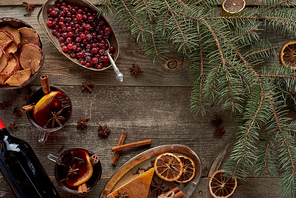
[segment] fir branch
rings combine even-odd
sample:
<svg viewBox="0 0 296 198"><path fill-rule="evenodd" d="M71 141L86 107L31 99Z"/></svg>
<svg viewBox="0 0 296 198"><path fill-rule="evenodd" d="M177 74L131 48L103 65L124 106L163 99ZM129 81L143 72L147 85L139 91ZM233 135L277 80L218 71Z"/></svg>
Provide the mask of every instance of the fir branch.
<svg viewBox="0 0 296 198"><path fill-rule="evenodd" d="M124 1L125 0L120 0L122 4L130 16L131 18L137 25L142 32L144 32L144 30L139 24L129 9Z"/></svg>
<svg viewBox="0 0 296 198"><path fill-rule="evenodd" d="M274 46L269 48L258 50L260 51L256 51L249 54L245 55L246 59L248 56L253 56L253 55L268 51L279 48L278 46Z"/></svg>

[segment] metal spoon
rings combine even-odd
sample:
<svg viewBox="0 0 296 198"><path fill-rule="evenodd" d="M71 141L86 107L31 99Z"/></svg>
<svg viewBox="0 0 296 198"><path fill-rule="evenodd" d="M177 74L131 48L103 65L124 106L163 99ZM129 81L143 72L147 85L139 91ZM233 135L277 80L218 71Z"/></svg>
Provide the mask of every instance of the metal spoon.
<svg viewBox="0 0 296 198"><path fill-rule="evenodd" d="M120 82L124 81L123 80L123 75L118 68L115 63L109 52L110 44L108 40L109 39L104 39L106 40L108 44L108 49L104 52L106 52L110 62L113 68L115 73L116 73L116 79Z"/></svg>

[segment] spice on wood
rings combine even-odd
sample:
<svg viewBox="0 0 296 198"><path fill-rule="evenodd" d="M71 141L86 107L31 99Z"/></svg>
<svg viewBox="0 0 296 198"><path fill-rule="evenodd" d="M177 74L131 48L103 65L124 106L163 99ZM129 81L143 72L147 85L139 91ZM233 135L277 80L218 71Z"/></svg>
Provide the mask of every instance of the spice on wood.
<svg viewBox="0 0 296 198"><path fill-rule="evenodd" d="M4 102L0 103L0 110L4 110L8 108L12 107L12 104L8 102Z"/></svg>
<svg viewBox="0 0 296 198"><path fill-rule="evenodd" d="M20 126L17 126L15 122L11 123L10 123L8 128L13 131L14 131Z"/></svg>
<svg viewBox="0 0 296 198"><path fill-rule="evenodd" d="M85 130L84 129L89 125L88 122L90 118L89 117L85 118L80 117L77 123L77 129Z"/></svg>
<svg viewBox="0 0 296 198"><path fill-rule="evenodd" d="M28 14L24 14L24 16L30 16L32 11L34 11L34 9L36 6L32 4L26 3L28 2L23 2L23 5L25 9L29 12Z"/></svg>
<svg viewBox="0 0 296 198"><path fill-rule="evenodd" d="M92 93L92 89L94 86L94 82L82 82L81 89L81 91L87 90L89 93Z"/></svg>
<svg viewBox="0 0 296 198"><path fill-rule="evenodd" d="M123 133L122 134L120 138L117 146L123 145L127 136L128 132L126 131ZM116 151L118 152L115 152L112 160L112 164L115 165L117 164L120 154L120 151Z"/></svg>
<svg viewBox="0 0 296 198"><path fill-rule="evenodd" d="M99 124L98 133L98 135L102 138L107 138L111 132L107 126L107 124L106 124L103 126Z"/></svg>
<svg viewBox="0 0 296 198"><path fill-rule="evenodd" d="M144 72L140 69L140 67L134 64L132 64L132 68L129 68L132 75L134 75L136 77L140 74Z"/></svg>
<svg viewBox="0 0 296 198"><path fill-rule="evenodd" d="M165 185L163 184L163 180L157 181L157 180L153 178L150 187L152 193L156 193L156 197L157 197L162 194L166 191L168 190L166 188L165 190Z"/></svg>
<svg viewBox="0 0 296 198"><path fill-rule="evenodd" d="M215 117L216 118L211 119L212 124L217 127L219 127L222 123L223 122L222 118L220 114L216 114Z"/></svg>
<svg viewBox="0 0 296 198"><path fill-rule="evenodd" d="M52 116L47 122L45 126L49 126L48 125L51 121L52 125L51 123L52 127L51 125L52 129L55 125L56 122L59 126L63 126L62 125L60 121L63 120L67 119L66 118L60 115L64 109L62 106L61 110L60 110L57 112L51 112Z"/></svg>
<svg viewBox="0 0 296 198"><path fill-rule="evenodd" d="M114 152L123 150L131 148L139 147L141 146L150 145L152 141L151 139L147 139L149 140L140 141L127 144L124 144L120 146L113 147L112 150Z"/></svg>
<svg viewBox="0 0 296 198"><path fill-rule="evenodd" d="M218 127L214 132L214 135L219 136L220 136L224 135L225 131L223 127L224 126L222 126Z"/></svg>
<svg viewBox="0 0 296 198"><path fill-rule="evenodd" d="M99 161L99 157L95 154L93 154L90 158L90 160L92 164L93 165L97 164Z"/></svg>

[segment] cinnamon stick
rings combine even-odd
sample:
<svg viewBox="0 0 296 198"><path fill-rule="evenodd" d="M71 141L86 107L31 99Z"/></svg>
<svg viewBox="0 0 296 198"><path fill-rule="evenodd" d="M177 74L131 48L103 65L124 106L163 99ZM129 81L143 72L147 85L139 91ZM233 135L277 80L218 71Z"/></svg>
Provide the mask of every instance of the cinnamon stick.
<svg viewBox="0 0 296 198"><path fill-rule="evenodd" d="M25 112L27 112L33 110L35 105L33 104L28 104L30 105L26 105L22 107L22 111Z"/></svg>
<svg viewBox="0 0 296 198"><path fill-rule="evenodd" d="M40 78L42 88L44 95L46 95L50 93L51 92L49 82L48 75L42 75Z"/></svg>
<svg viewBox="0 0 296 198"><path fill-rule="evenodd" d="M122 145L120 146L113 147L112 150L114 152L123 150L136 147L147 145L150 145L151 143L151 139L146 140L137 142L135 142L131 143Z"/></svg>
<svg viewBox="0 0 296 198"><path fill-rule="evenodd" d="M173 192L174 194L174 198L186 198L185 194L178 188L180 187L177 187L173 188L173 189L169 191L164 194L164 197L168 195L169 195L170 192Z"/></svg>
<svg viewBox="0 0 296 198"><path fill-rule="evenodd" d="M79 197L85 197L87 193L87 187L86 183L81 184L78 188L78 193Z"/></svg>
<svg viewBox="0 0 296 198"><path fill-rule="evenodd" d="M123 133L122 134L120 138L117 146L119 146L123 145L127 136L128 132L126 131ZM120 151L116 151L114 154L112 162L113 165L116 165L118 161L120 155Z"/></svg>

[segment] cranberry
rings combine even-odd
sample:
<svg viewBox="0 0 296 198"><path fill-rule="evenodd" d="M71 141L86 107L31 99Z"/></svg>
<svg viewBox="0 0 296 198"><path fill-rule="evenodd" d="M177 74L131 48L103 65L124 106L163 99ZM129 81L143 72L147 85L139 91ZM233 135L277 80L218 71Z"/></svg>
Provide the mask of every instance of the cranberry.
<svg viewBox="0 0 296 198"><path fill-rule="evenodd" d="M89 44L88 43L88 40L87 39L83 39L82 43L85 45Z"/></svg>
<svg viewBox="0 0 296 198"><path fill-rule="evenodd" d="M106 27L104 30L105 36L107 34L111 34L112 31L110 27Z"/></svg>
<svg viewBox="0 0 296 198"><path fill-rule="evenodd" d="M91 56L86 56L85 59L85 61L90 63L91 61Z"/></svg>
<svg viewBox="0 0 296 198"><path fill-rule="evenodd" d="M53 9L52 8L48 8L47 12L50 14Z"/></svg>
<svg viewBox="0 0 296 198"><path fill-rule="evenodd" d="M88 18L86 14L83 14L83 20L87 20L87 18Z"/></svg>
<svg viewBox="0 0 296 198"><path fill-rule="evenodd" d="M98 63L98 58L94 57L93 59L92 57L91 63L95 64Z"/></svg>
<svg viewBox="0 0 296 198"><path fill-rule="evenodd" d="M92 48L91 53L96 54L97 54L99 50L97 49L99 48Z"/></svg>
<svg viewBox="0 0 296 198"><path fill-rule="evenodd" d="M70 42L67 46L68 49L72 49L73 47L73 46Z"/></svg>
<svg viewBox="0 0 296 198"><path fill-rule="evenodd" d="M86 48L89 49L91 48L91 45L90 44L86 44Z"/></svg>
<svg viewBox="0 0 296 198"><path fill-rule="evenodd" d="M100 49L104 49L105 47L105 43L100 42L98 45ZM102 39L102 41L103 41L103 40Z"/></svg>
<svg viewBox="0 0 296 198"><path fill-rule="evenodd" d="M61 43L65 42L65 39L63 37L59 37L59 42Z"/></svg>
<svg viewBox="0 0 296 198"><path fill-rule="evenodd" d="M77 12L78 14L82 14L83 13L82 9L78 9Z"/></svg>
<svg viewBox="0 0 296 198"><path fill-rule="evenodd" d="M81 21L83 18L81 13L77 13L79 14L76 14L76 19L79 21Z"/></svg>
<svg viewBox="0 0 296 198"><path fill-rule="evenodd" d="M51 28L52 26L53 28L53 21L48 21L47 24L47 26Z"/></svg>
<svg viewBox="0 0 296 198"><path fill-rule="evenodd" d="M82 48L81 47L77 47L77 50L75 51L80 52L82 51Z"/></svg>
<svg viewBox="0 0 296 198"><path fill-rule="evenodd" d="M63 27L65 25L64 22L60 22L58 23L59 27Z"/></svg>
<svg viewBox="0 0 296 198"><path fill-rule="evenodd" d="M60 17L64 17L66 15L64 11L60 11L59 14Z"/></svg>
<svg viewBox="0 0 296 198"><path fill-rule="evenodd" d="M53 29L52 32L53 35L56 35L57 34L57 30L55 29Z"/></svg>
<svg viewBox="0 0 296 198"><path fill-rule="evenodd" d="M62 37L65 38L69 37L68 36L68 34L69 33L66 32L62 33Z"/></svg>
<svg viewBox="0 0 296 198"><path fill-rule="evenodd" d="M61 28L62 32L66 32L67 30L68 29L64 26Z"/></svg>
<svg viewBox="0 0 296 198"><path fill-rule="evenodd" d="M102 20L100 21L99 22L99 26L103 27L101 26L105 25L105 21L103 20Z"/></svg>
<svg viewBox="0 0 296 198"><path fill-rule="evenodd" d="M104 56L100 56L99 60L100 62L104 62Z"/></svg>
<svg viewBox="0 0 296 198"><path fill-rule="evenodd" d="M70 43L74 40L70 37L67 37L66 42L68 43Z"/></svg>
<svg viewBox="0 0 296 198"><path fill-rule="evenodd" d="M54 10L53 9L50 13L51 16L53 17L57 17L58 15L58 11Z"/></svg>
<svg viewBox="0 0 296 198"><path fill-rule="evenodd" d="M86 6L84 9L84 12L88 12L89 10Z"/></svg>
<svg viewBox="0 0 296 198"><path fill-rule="evenodd" d="M98 69L102 69L103 68L103 64L101 63L100 63L96 65L97 70Z"/></svg>
<svg viewBox="0 0 296 198"><path fill-rule="evenodd" d="M97 52L101 55L103 55L105 51L103 50L105 49L101 49Z"/></svg>
<svg viewBox="0 0 296 198"><path fill-rule="evenodd" d="M86 38L89 42L92 38L91 34L87 34L86 37Z"/></svg>
<svg viewBox="0 0 296 198"><path fill-rule="evenodd" d="M69 37L73 37L74 35L74 33L73 32L69 32L68 35Z"/></svg>
<svg viewBox="0 0 296 198"><path fill-rule="evenodd" d="M83 60L82 60L79 62L83 65L85 65L87 63Z"/></svg>
<svg viewBox="0 0 296 198"><path fill-rule="evenodd" d="M94 17L93 16L89 16L87 20L89 21L87 22L93 22L94 21Z"/></svg>
<svg viewBox="0 0 296 198"><path fill-rule="evenodd" d="M77 56L78 58L82 58L83 57L83 53L79 52L78 51Z"/></svg>
<svg viewBox="0 0 296 198"><path fill-rule="evenodd" d="M68 32L72 31L72 27L70 26L68 26L67 29Z"/></svg>
<svg viewBox="0 0 296 198"><path fill-rule="evenodd" d="M86 24L85 27L86 30L90 30L91 29L91 25L90 24Z"/></svg>
<svg viewBox="0 0 296 198"><path fill-rule="evenodd" d="M66 14L67 17L72 17L72 13L68 12Z"/></svg>
<svg viewBox="0 0 296 198"><path fill-rule="evenodd" d="M97 35L96 37L98 41L101 41L103 37L102 35Z"/></svg>
<svg viewBox="0 0 296 198"><path fill-rule="evenodd" d="M115 52L116 50L117 49L113 46L110 46L109 51L111 52Z"/></svg>
<svg viewBox="0 0 296 198"><path fill-rule="evenodd" d="M56 37L59 37L57 38L61 37L61 33L57 32L56 35Z"/></svg>
<svg viewBox="0 0 296 198"><path fill-rule="evenodd" d="M109 60L108 56L104 55L106 56L103 56L103 62L109 62Z"/></svg>
<svg viewBox="0 0 296 198"><path fill-rule="evenodd" d="M83 40L79 37L77 37L76 36L75 41L79 43L80 42Z"/></svg>
<svg viewBox="0 0 296 198"><path fill-rule="evenodd" d="M74 58L76 57L76 54L72 52L70 55L73 59Z"/></svg>
<svg viewBox="0 0 296 198"><path fill-rule="evenodd" d="M63 52L67 52L68 50L67 46L63 46L62 49Z"/></svg>
<svg viewBox="0 0 296 198"><path fill-rule="evenodd" d="M91 66L90 63L86 62L85 65L86 67L90 67Z"/></svg>
<svg viewBox="0 0 296 198"><path fill-rule="evenodd" d="M80 33L80 38L83 39L87 38L86 37L86 35L82 33L81 35Z"/></svg>
<svg viewBox="0 0 296 198"><path fill-rule="evenodd" d="M73 22L76 24L77 24L79 20L77 18L73 18Z"/></svg>
<svg viewBox="0 0 296 198"><path fill-rule="evenodd" d="M68 49L67 53L70 54L72 53L72 50L70 49Z"/></svg>

